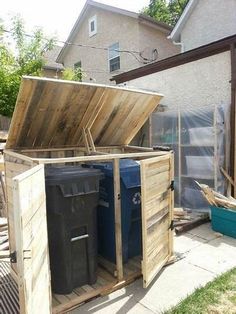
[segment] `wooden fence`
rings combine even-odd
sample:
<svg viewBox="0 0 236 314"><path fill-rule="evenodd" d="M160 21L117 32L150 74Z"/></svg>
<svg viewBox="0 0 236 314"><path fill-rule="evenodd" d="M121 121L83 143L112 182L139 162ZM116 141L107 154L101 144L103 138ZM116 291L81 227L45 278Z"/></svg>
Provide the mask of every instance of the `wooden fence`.
<svg viewBox="0 0 236 314"><path fill-rule="evenodd" d="M0 115L0 130L9 130L11 119L7 117Z"/></svg>

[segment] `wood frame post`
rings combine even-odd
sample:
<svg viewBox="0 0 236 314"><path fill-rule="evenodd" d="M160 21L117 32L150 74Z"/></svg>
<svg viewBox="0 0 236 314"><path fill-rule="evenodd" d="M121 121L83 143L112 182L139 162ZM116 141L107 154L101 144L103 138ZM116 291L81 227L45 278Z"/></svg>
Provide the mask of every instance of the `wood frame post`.
<svg viewBox="0 0 236 314"><path fill-rule="evenodd" d="M231 133L230 154L230 174L234 181L235 184L236 182L236 157L235 132L235 124L236 118L235 120L236 109L235 111L236 103L236 49L235 47L236 43L232 43L230 46L231 64L231 112L230 117ZM232 194L235 198L236 196L236 191L233 187L232 189Z"/></svg>
<svg viewBox="0 0 236 314"><path fill-rule="evenodd" d="M170 207L169 220L169 224L171 227L169 230L169 251L170 259L173 258L174 251L173 238L174 232L174 228L172 228L173 221L174 219L174 191L171 187L170 189L169 195L170 199L170 203L169 201ZM171 185L173 181L174 183L174 154L172 153L170 157L170 183Z"/></svg>
<svg viewBox="0 0 236 314"><path fill-rule="evenodd" d="M120 183L120 159L116 158L118 159L114 159L113 164L114 187L114 201L115 221L115 233L116 253L116 257L117 277L120 282L123 278L123 266L122 245L122 231L121 233L122 228L121 213L121 204Z"/></svg>

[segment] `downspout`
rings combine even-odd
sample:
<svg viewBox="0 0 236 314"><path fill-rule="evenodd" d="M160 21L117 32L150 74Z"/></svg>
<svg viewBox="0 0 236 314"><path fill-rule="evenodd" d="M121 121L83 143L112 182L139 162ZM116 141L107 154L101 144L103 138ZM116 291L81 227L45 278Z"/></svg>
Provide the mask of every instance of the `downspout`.
<svg viewBox="0 0 236 314"><path fill-rule="evenodd" d="M185 50L184 49L184 43L180 41L178 42L177 42L174 40L173 39L170 34L167 38L168 39L170 39L174 45L182 47L181 48L181 52L182 54Z"/></svg>
<svg viewBox="0 0 236 314"><path fill-rule="evenodd" d="M182 47L181 48L181 52L182 54L185 50L184 49L184 43L180 42L172 41L174 45Z"/></svg>

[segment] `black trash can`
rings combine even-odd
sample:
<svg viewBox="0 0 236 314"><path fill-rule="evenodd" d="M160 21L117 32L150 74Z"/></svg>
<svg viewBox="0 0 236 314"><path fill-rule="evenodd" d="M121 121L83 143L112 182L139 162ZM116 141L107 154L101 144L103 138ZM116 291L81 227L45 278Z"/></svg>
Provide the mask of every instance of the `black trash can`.
<svg viewBox="0 0 236 314"><path fill-rule="evenodd" d="M51 167L46 169L46 191L47 215L50 261L52 288L53 292L60 294L70 294L74 288L87 284L92 284L96 282L97 273L97 208L99 196L99 181L102 177L102 173L98 170L94 169L88 169L77 166L68 166L64 167Z"/></svg>

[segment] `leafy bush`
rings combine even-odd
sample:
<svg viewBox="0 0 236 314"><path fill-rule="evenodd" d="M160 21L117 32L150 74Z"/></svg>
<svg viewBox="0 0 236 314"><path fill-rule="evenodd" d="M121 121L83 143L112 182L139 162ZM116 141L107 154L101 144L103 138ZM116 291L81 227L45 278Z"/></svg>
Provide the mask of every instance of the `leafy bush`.
<svg viewBox="0 0 236 314"><path fill-rule="evenodd" d="M44 35L42 29L36 29L31 37L25 34L25 29L23 20L18 17L14 17L12 21L12 31L10 32L14 48L9 44L3 36L0 37L0 114L11 117L14 109L22 75L27 75L40 76L44 62L43 56L45 52L52 49L54 45L54 39L47 39ZM4 32L4 28L2 22L0 26L1 36Z"/></svg>

